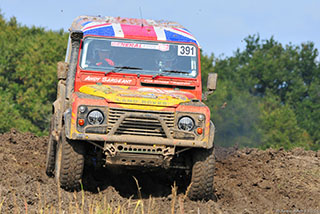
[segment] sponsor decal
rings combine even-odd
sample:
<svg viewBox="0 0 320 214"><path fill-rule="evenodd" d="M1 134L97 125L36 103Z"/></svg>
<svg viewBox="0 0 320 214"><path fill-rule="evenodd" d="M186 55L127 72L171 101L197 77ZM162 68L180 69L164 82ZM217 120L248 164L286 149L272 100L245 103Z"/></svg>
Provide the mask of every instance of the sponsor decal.
<svg viewBox="0 0 320 214"><path fill-rule="evenodd" d="M80 92L92 95L106 98L109 101L120 103L140 104L144 105L163 106L171 106L176 105L182 102L188 101L188 97L182 94L173 95L164 93L143 92L133 89L131 91L129 86L119 86L113 87L115 86L101 85L88 85L82 86L79 90ZM160 90L162 89L157 89Z"/></svg>
<svg viewBox="0 0 320 214"><path fill-rule="evenodd" d="M115 100L116 102L123 103L131 103L136 104L151 105L155 105L166 106L171 104L169 101L169 103L166 101L157 100L141 99L143 100L139 99L140 100L136 99L120 98L116 97Z"/></svg>
<svg viewBox="0 0 320 214"><path fill-rule="evenodd" d="M153 94L119 94L119 96L124 97L130 97L143 98L156 99L159 97Z"/></svg>
<svg viewBox="0 0 320 214"><path fill-rule="evenodd" d="M128 84L132 83L133 80L131 79L115 78L105 77L102 78L102 83L115 83L124 84Z"/></svg>
<svg viewBox="0 0 320 214"><path fill-rule="evenodd" d="M190 86L193 86L193 83L185 81L176 81L168 80L170 81L166 80L160 80L146 79L142 79L141 82L150 83L159 84L174 85Z"/></svg>
<svg viewBox="0 0 320 214"><path fill-rule="evenodd" d="M169 44L155 44L157 45L151 44L143 44L137 43L119 42L111 42L111 46L116 47L132 48L145 49L150 49L164 51L169 51Z"/></svg>
<svg viewBox="0 0 320 214"><path fill-rule="evenodd" d="M101 77L89 76L88 76L84 78L84 81L97 82L99 82L101 79Z"/></svg>
<svg viewBox="0 0 320 214"><path fill-rule="evenodd" d="M113 84L132 84L135 82L133 82L134 80L133 79L123 78L106 77L101 77L93 76L87 75L89 76L83 76L83 81L92 82L110 83Z"/></svg>
<svg viewBox="0 0 320 214"><path fill-rule="evenodd" d="M148 92L160 94L165 94L171 96L173 98L179 99L185 101L188 99L188 95L189 95L188 93L184 92L177 92L172 90L168 90L155 88L140 88L136 91L141 92ZM189 97L189 98L193 98L191 97Z"/></svg>

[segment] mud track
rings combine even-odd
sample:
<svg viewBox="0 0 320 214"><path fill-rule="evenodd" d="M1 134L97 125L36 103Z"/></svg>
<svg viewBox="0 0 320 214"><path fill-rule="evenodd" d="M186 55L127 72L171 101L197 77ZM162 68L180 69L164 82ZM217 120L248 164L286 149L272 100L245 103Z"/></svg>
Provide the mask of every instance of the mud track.
<svg viewBox="0 0 320 214"><path fill-rule="evenodd" d="M133 213L138 206L137 213L141 213L141 200L137 207L138 198L142 198L144 213L172 213L172 207L179 213L287 213L296 211L302 213L320 213L320 151L316 152L297 149L291 151L277 150L269 150L263 151L256 149L248 149L238 150L234 148L225 149L221 148L216 148L216 168L215 185L217 201L197 202L190 201L184 197L184 190L177 189L177 197L172 189L173 182L166 178L167 171L144 172L123 170L118 172L107 170L96 172L86 168L87 175L83 180L84 191L72 193L59 189L52 178L48 178L44 173L47 137L37 137L29 133L20 133L14 130L0 136L0 213L39 213L43 210L47 213L57 213L61 211L77 213L83 210L83 214L93 211L98 208L96 207L114 209L119 207L127 213ZM137 184L133 177L137 178L141 191L141 196L137 190Z"/></svg>

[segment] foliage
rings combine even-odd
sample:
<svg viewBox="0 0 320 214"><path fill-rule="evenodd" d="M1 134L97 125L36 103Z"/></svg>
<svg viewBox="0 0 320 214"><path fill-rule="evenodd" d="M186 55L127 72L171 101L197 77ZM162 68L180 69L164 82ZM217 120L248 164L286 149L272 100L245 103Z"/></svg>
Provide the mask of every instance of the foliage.
<svg viewBox="0 0 320 214"><path fill-rule="evenodd" d="M0 109L0 116L1 120L0 127L0 133L2 133L8 131L12 127L18 127L22 131L30 131L35 132L40 131L36 128L38 127L33 127L30 121L23 118L16 107L16 104L11 100L13 100L11 94L1 89L0 90L0 104L1 102Z"/></svg>
<svg viewBox="0 0 320 214"><path fill-rule="evenodd" d="M37 134L42 134L46 133L51 110L51 104L54 100L56 95L56 62L63 60L66 48L67 34L62 31L58 32L48 31L42 28L20 26L14 17L7 22L0 15L0 25L1 29L0 36L1 41L0 46L0 79L1 99L1 103L0 107L1 111L0 115L3 119L0 124L0 132L8 131L12 126L22 131L31 131Z"/></svg>
<svg viewBox="0 0 320 214"><path fill-rule="evenodd" d="M303 147L309 150L312 142L308 133L303 129L299 127L296 118L295 114L292 108L287 104L282 104L275 98L269 97L266 98L261 106L261 122L260 127L262 135L261 144L262 142L261 148L280 148L291 149L295 147Z"/></svg>
<svg viewBox="0 0 320 214"><path fill-rule="evenodd" d="M212 70L218 73L219 79L218 88L215 95L211 97L207 103L213 110L214 114L212 118L216 121L217 127L217 138L218 144L228 145L232 143L240 142L242 146L254 145L250 143L258 140L255 145L263 148L272 147L278 147L291 148L295 146L316 149L320 148L320 132L317 126L320 121L320 112L318 111L320 103L320 81L320 67L317 61L318 51L311 42L301 44L299 47L291 44L285 46L275 41L273 37L268 40L261 41L259 36L250 36L245 39L246 47L243 51L237 50L233 56L225 59L220 59L204 56L206 58L211 60ZM227 107L224 113L217 111L215 106L221 105L227 103ZM242 133L237 126L241 125L237 123L240 123L248 128L243 127L246 131ZM208 64L208 60L203 62ZM251 125L247 126L249 122Z"/></svg>

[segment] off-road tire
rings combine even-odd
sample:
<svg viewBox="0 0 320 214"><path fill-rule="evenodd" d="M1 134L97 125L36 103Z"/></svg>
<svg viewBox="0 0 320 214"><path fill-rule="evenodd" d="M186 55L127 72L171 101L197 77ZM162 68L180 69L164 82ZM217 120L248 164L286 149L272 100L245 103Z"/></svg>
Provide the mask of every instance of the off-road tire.
<svg viewBox="0 0 320 214"><path fill-rule="evenodd" d="M56 146L56 141L52 135L53 125L54 122L53 117L51 120L49 134L48 146L47 150L46 161L46 174L50 177L54 177L55 162Z"/></svg>
<svg viewBox="0 0 320 214"><path fill-rule="evenodd" d="M187 193L188 197L192 200L207 200L214 199L214 175L215 165L214 148L208 150L206 149L197 149L193 155L193 165L192 169L191 182L188 188Z"/></svg>
<svg viewBox="0 0 320 214"><path fill-rule="evenodd" d="M84 146L83 142L68 140L65 135L64 126L60 136L60 140L57 144L56 154L55 169L55 177L56 181L60 187L68 191L76 191L80 189L80 183L82 178L84 167L85 158L84 153Z"/></svg>

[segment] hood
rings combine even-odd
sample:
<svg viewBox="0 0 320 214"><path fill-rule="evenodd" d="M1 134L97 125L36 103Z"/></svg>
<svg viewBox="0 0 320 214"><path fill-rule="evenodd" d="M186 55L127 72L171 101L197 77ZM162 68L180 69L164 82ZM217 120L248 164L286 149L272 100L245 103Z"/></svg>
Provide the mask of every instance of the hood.
<svg viewBox="0 0 320 214"><path fill-rule="evenodd" d="M125 104L151 105L154 106L176 106L184 102L188 102L192 99L197 98L192 93L180 91L171 90L155 88L141 87L131 86L103 85L96 85L87 85L83 86L78 90L82 93L105 98L109 102Z"/></svg>

